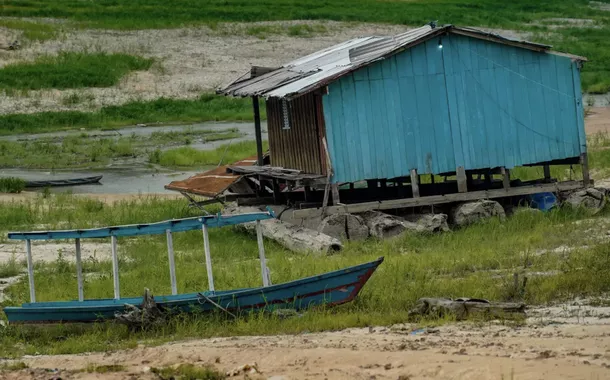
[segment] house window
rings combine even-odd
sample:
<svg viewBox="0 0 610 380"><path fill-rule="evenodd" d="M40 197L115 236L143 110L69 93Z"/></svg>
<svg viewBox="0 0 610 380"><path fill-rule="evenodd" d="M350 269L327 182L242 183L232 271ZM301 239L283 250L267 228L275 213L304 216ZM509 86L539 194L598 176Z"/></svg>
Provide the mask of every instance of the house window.
<svg viewBox="0 0 610 380"><path fill-rule="evenodd" d="M288 101L284 99L282 99L282 109L283 129L285 130L289 130L291 126L290 125L289 108Z"/></svg>

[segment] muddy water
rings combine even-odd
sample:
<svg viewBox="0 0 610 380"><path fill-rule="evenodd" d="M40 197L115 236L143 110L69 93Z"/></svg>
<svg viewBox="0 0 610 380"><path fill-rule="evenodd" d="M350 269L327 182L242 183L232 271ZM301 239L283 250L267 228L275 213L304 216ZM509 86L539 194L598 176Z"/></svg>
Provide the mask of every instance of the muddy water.
<svg viewBox="0 0 610 380"><path fill-rule="evenodd" d="M77 178L98 175L104 175L99 184L52 188L51 192L63 192L108 194L171 193L163 187L173 180L186 178L198 172L212 168L210 166L202 167L192 171L172 170L150 167L143 158L118 162L114 162L106 168L97 168L93 170L73 170L61 171L13 169L0 169L0 177L18 177L26 180L44 180ZM70 131L35 134L3 136L0 139L12 141L48 137L65 137L85 134L89 136L128 136L134 134L141 136L146 136L156 132L166 132L181 131L187 129L221 131L234 128L243 135L239 138L202 143L191 144L189 147L202 150L210 150L224 144L255 139L253 123L204 123L189 125L174 126L170 125L166 126L131 127L106 131ZM262 123L263 139L267 139L266 123ZM175 148L180 146L171 146Z"/></svg>

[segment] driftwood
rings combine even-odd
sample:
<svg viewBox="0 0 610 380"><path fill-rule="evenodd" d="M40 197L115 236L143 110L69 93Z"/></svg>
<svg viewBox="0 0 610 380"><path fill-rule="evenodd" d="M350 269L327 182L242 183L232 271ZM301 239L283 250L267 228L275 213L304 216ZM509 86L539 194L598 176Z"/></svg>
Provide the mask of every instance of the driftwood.
<svg viewBox="0 0 610 380"><path fill-rule="evenodd" d="M506 215L504 209L498 202L491 200L480 200L478 201L468 202L459 204L451 210L451 219L454 224L458 226L464 226L486 219L494 217L498 217L502 220L504 220Z"/></svg>
<svg viewBox="0 0 610 380"><path fill-rule="evenodd" d="M582 208L586 210L591 214L595 214L602 210L606 203L606 194L604 189L589 188L573 192L572 192L565 198L565 204L567 204L574 208Z"/></svg>
<svg viewBox="0 0 610 380"><path fill-rule="evenodd" d="M409 316L413 317L418 316L434 316L455 315L457 320L463 320L475 315L490 318L512 318L521 316L525 316L525 304L521 303L492 303L486 300L481 299L459 298L454 300L439 298L420 298L416 306L409 312Z"/></svg>
<svg viewBox="0 0 610 380"><path fill-rule="evenodd" d="M340 214L332 214L323 218L317 230L322 233L333 237L340 240L363 240L369 238L369 228L362 217L353 214L345 213Z"/></svg>
<svg viewBox="0 0 610 380"><path fill-rule="evenodd" d="M158 307L153 296L148 289L145 289L142 303L139 307L131 304L124 304L127 310L122 312L115 312L115 318L118 323L125 324L132 330L145 330L165 323L165 314Z"/></svg>
<svg viewBox="0 0 610 380"><path fill-rule="evenodd" d="M365 222L369 229L371 236L381 239L394 237L399 235L404 232L407 228L403 219L392 215L376 211L369 211L358 215L365 221Z"/></svg>
<svg viewBox="0 0 610 380"><path fill-rule="evenodd" d="M407 229L411 231L422 233L445 232L450 231L447 221L448 217L446 214L407 214L402 216L405 220L404 224Z"/></svg>
<svg viewBox="0 0 610 380"><path fill-rule="evenodd" d="M276 219L268 219L260 222L263 235L268 238L276 241L283 246L293 251L300 252L318 252L331 254L344 248L341 241L326 234L290 223L281 221ZM254 207L243 207L233 206L225 209L224 212L228 214L239 213L260 212L260 210ZM236 226L238 228L242 228L249 231L255 231L256 225L254 221Z"/></svg>

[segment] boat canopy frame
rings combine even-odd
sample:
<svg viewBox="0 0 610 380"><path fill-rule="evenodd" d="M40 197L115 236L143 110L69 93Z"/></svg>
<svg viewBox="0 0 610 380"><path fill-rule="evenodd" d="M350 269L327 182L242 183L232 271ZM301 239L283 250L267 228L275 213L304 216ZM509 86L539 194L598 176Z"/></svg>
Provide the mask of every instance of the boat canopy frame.
<svg viewBox="0 0 610 380"><path fill-rule="evenodd" d="M30 297L30 302L35 303L36 299L32 253L32 240L52 240L75 239L75 252L78 293L78 301L84 301L84 292L81 253L81 239L86 238L98 239L110 237L111 241L114 299L120 300L120 289L118 259L118 237L126 237L165 234L167 242L170 277L172 295L178 295L172 233L202 229L204 250L209 291L215 293L208 229L247 223L256 222L257 241L263 286L266 287L271 285L270 272L267 266L261 226L261 220L265 220L275 218L275 214L268 207L266 212L261 212L226 215L221 214L169 220L154 223L125 225L88 229L18 232L8 232L8 238L14 240L25 240L25 245Z"/></svg>

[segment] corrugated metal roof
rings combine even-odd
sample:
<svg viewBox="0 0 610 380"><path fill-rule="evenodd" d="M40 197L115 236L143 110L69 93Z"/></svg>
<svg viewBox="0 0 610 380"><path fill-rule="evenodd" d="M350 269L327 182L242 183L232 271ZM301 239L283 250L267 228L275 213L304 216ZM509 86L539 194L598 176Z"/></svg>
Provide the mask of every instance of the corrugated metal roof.
<svg viewBox="0 0 610 380"><path fill-rule="evenodd" d="M243 176L238 174L228 173L227 170L230 165L223 165L216 168L195 175L184 180L174 181L165 186L166 189L210 197L215 197L223 193L240 180ZM255 164L258 157L254 156L234 163L233 165L247 166Z"/></svg>
<svg viewBox="0 0 610 380"><path fill-rule="evenodd" d="M275 70L257 77L237 81L217 92L224 95L239 96L256 96L284 98L295 97L311 91L327 84L350 72L409 47L413 46L441 34L452 32L464 34L477 38L489 39L495 42L509 44L539 51L548 51L550 46L519 40L510 39L499 35L470 28L459 28L449 25L435 28L428 25L393 36L376 36L356 38L322 50L290 62ZM586 60L584 57L570 56L575 59Z"/></svg>

